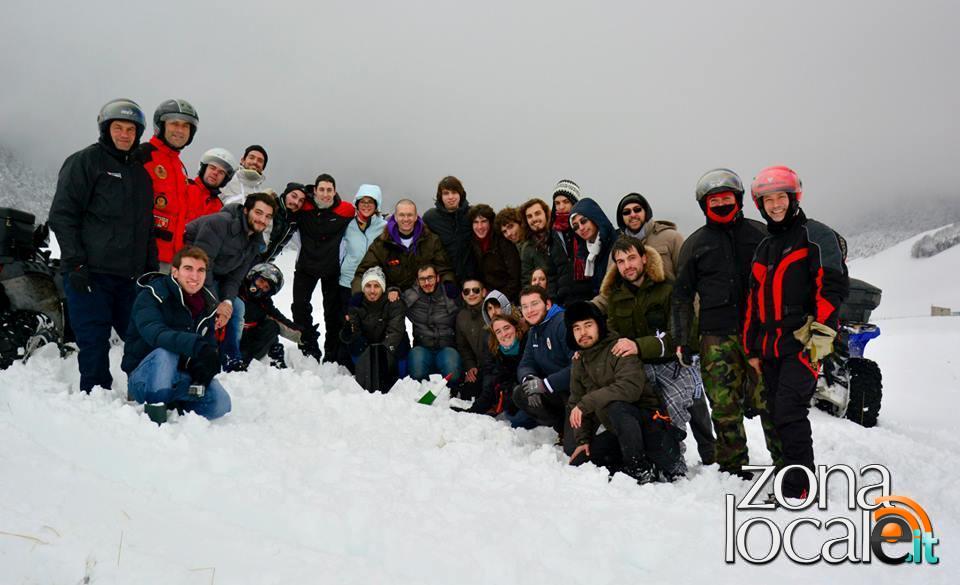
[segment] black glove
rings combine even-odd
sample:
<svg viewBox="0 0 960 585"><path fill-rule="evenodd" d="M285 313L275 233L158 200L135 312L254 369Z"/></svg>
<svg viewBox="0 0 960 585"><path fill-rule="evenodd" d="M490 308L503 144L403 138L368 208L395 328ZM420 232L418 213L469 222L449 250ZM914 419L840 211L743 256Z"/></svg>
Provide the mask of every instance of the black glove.
<svg viewBox="0 0 960 585"><path fill-rule="evenodd" d="M693 359L698 353L697 351L685 345L683 345L678 347L677 353L678 355L678 359L683 366L688 367L692 367L694 364Z"/></svg>
<svg viewBox="0 0 960 585"><path fill-rule="evenodd" d="M532 408L538 409L542 407L542 395L546 393L546 387L542 379L532 375L528 375L521 381L521 387L526 399L527 404Z"/></svg>
<svg viewBox="0 0 960 585"><path fill-rule="evenodd" d="M211 344L204 342L195 356L189 360L187 370L193 383L201 384L205 386L209 384L215 375L220 372L220 357L217 348Z"/></svg>
<svg viewBox="0 0 960 585"><path fill-rule="evenodd" d="M76 292L82 294L88 294L93 292L93 286L88 269L84 265L67 274L70 287Z"/></svg>

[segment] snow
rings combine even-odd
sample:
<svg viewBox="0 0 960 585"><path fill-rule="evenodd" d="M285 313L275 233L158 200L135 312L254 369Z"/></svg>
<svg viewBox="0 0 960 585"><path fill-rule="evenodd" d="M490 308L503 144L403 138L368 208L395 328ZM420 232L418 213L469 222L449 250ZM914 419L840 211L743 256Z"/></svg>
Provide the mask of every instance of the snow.
<svg viewBox="0 0 960 585"><path fill-rule="evenodd" d="M947 583L954 547L940 546L940 566L795 565L782 555L766 566L723 563L724 493L744 494L748 485L698 463L692 438L687 439L688 478L669 485L638 486L619 474L608 483L606 473L591 466L568 468L550 429L514 430L491 418L452 412L444 395L432 406L415 404L424 387L407 379L388 395L368 395L342 370L289 352L290 370L278 371L256 363L249 372L220 375L233 400L234 412L213 423L189 413L158 427L124 397L126 379L119 367L121 346L110 352L116 390L80 394L75 357L62 361L51 347L0 374L0 584L39 583L153 584L440 583L700 583L801 582L888 583L909 579ZM893 476L894 493L911 496L928 511L944 544L960 535L960 515L952 489L960 480L960 443L948 418L960 385L955 347L960 346L960 318L913 317L878 321L884 333L866 349L884 368L885 398L878 428L866 429L815 410L811 414L818 464L887 465ZM909 258L909 242L851 265L853 274L884 287L883 315L920 314L914 294L957 296L955 249L923 261ZM800 552L806 555L837 534L806 527L797 532ZM769 463L758 420L746 422L753 463ZM279 261L289 279L277 305L288 311L293 258L285 254ZM822 518L844 515L859 523L859 514L838 507L804 514ZM832 504L844 500L843 483L828 486ZM796 513L779 511L767 514L783 527Z"/></svg>

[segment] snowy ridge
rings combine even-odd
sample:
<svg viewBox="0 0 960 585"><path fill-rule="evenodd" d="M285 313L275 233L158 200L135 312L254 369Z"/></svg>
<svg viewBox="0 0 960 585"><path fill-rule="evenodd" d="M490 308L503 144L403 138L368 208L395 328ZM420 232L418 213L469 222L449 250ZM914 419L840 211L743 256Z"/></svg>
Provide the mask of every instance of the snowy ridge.
<svg viewBox="0 0 960 585"><path fill-rule="evenodd" d="M56 187L56 177L43 175L33 170L9 150L0 145L0 207L13 207L34 214L37 219L38 223L46 220Z"/></svg>

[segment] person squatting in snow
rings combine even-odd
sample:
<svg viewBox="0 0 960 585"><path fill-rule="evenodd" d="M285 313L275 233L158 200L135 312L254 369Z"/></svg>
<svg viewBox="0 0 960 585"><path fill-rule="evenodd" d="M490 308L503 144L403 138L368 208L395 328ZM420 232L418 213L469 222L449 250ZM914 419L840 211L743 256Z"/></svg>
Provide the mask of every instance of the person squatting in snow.
<svg viewBox="0 0 960 585"><path fill-rule="evenodd" d="M786 167L765 168L753 183L752 196L766 224L744 217L742 180L730 169L711 169L699 179L694 194L706 223L685 241L674 223L654 217L650 201L640 193L627 193L616 206L616 229L597 198L585 197L577 182L563 178L548 195L497 211L485 203L470 205L462 180L450 175L439 180L430 208L421 218L414 200L401 197L388 215L380 186L362 184L350 203L340 196L334 176L322 172L311 183L289 182L280 196L264 187L267 150L256 143L247 147L239 164L225 148L204 152L196 178L188 180L181 158L200 125L196 109L184 99L165 100L154 111L152 139L141 146L145 115L135 101L111 100L99 111L99 141L65 160L48 222L61 246L67 305L79 349L80 389L111 388L108 354L111 327L125 340L124 363L130 397L218 417L229 410L229 397L213 377L219 369L244 370L252 360L267 359L277 368L287 365L281 335L296 342L303 355L346 366L369 391L387 392L398 377L443 374L453 395L473 401L465 412L504 417L517 427L554 427L573 464L586 460L628 473L639 481L671 480L684 474L681 439L689 423L703 464L718 463L720 471L750 479L743 418L759 415L773 463L814 465L807 406L816 383L818 362L831 351L837 328L837 310L847 294L847 276L840 239L830 228L805 217L799 207L802 190L796 173ZM285 276L271 261L288 245L297 252L291 320L272 304ZM311 299L320 283L325 339L321 347ZM805 488L799 473L786 487L799 493ZM201 398L187 392L194 381L207 388ZM405 318L413 322L414 342L407 340Z"/></svg>

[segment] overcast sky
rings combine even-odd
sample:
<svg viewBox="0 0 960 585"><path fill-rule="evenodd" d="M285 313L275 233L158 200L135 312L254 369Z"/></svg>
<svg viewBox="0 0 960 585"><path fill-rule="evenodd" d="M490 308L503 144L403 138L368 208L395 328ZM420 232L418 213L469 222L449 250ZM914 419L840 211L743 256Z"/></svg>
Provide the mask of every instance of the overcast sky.
<svg viewBox="0 0 960 585"><path fill-rule="evenodd" d="M960 3L951 1L501 2L180 2L57 2L5 0L0 35L0 141L42 170L56 171L65 156L95 140L98 107L113 97L132 97L150 114L163 98L186 98L199 110L198 136L182 157L192 173L204 149L220 145L239 155L248 143L261 143L269 150L268 184L279 189L289 180L309 181L322 171L336 176L340 193L350 199L361 182L380 183L390 206L402 195L432 205L437 180L450 173L464 180L470 201L505 205L548 194L558 178L573 178L613 216L615 203L627 192L638 191L650 198L656 216L690 228L703 222L692 196L697 177L710 168L729 165L748 181L763 165L789 164L805 182L804 207L823 221L850 216L859 208L900 195L915 199L957 194L958 172Z"/></svg>

